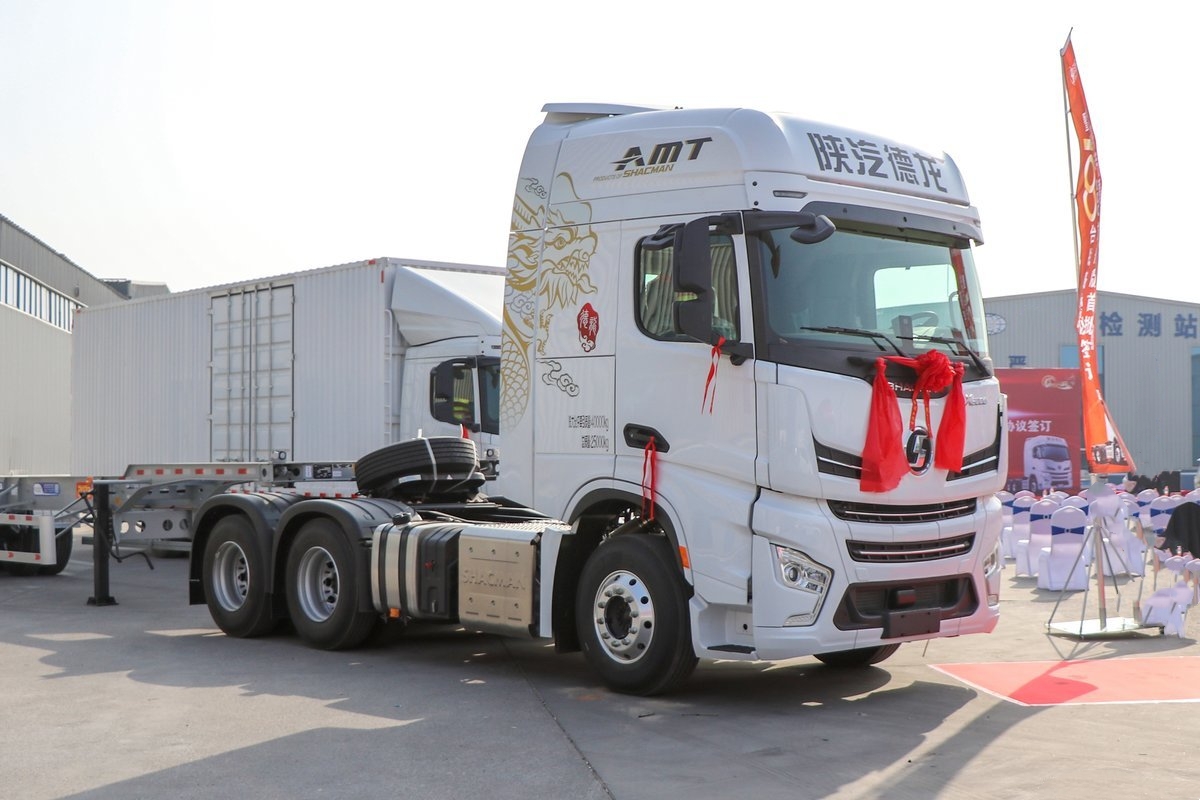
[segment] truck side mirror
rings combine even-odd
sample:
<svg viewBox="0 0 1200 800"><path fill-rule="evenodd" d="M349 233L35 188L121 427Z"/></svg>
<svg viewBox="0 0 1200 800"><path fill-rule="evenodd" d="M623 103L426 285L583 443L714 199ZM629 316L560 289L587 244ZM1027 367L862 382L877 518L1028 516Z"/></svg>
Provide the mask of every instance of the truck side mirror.
<svg viewBox="0 0 1200 800"><path fill-rule="evenodd" d="M681 296L688 299L676 299L675 312L676 329L698 341L711 344L713 339L713 319L712 264L709 237L710 218L701 218L690 221L677 234L675 253L675 286L677 298Z"/></svg>
<svg viewBox="0 0 1200 800"><path fill-rule="evenodd" d="M818 215L807 212L800 212L797 216L798 220L796 226L790 235L791 239L801 244L814 244L823 241L831 236L836 230L834 223L825 215Z"/></svg>

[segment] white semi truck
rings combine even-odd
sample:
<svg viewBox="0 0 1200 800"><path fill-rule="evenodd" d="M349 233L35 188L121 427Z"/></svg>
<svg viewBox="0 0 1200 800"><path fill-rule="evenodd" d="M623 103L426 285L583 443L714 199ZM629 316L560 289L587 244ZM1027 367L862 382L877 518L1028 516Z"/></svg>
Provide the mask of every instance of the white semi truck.
<svg viewBox="0 0 1200 800"><path fill-rule="evenodd" d="M1070 487L1075 483L1072 465L1072 453L1065 438L1049 435L1035 435L1024 439L1024 466L1023 473L1026 477L1024 488L1037 493Z"/></svg>
<svg viewBox="0 0 1200 800"><path fill-rule="evenodd" d="M955 162L879 136L747 109L689 110L574 104L551 105L529 141L517 183L508 255L501 370L502 467L486 497L471 443L445 436L396 443L355 462L356 498L316 498L281 490L221 491L181 502L189 486L211 485L181 464L132 469L123 480L95 484L97 543L118 541L120 531L186 524L192 538L190 601L207 604L218 626L232 636L261 636L288 618L303 639L323 649L354 646L377 625L424 620L553 642L559 651L579 650L608 687L649 695L677 687L701 658L772 660L811 655L839 667L877 663L908 641L992 631L999 617L1001 507L995 496L1007 473L1005 402L991 367L972 249L983 238ZM332 477L348 465L245 465L220 480L286 481L302 472ZM108 494L125 500L113 511Z"/></svg>

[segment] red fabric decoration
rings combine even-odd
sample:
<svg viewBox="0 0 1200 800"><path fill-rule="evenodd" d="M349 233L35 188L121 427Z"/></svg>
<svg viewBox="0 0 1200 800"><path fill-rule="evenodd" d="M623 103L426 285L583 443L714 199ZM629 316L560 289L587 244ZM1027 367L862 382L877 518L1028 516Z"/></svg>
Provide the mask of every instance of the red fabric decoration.
<svg viewBox="0 0 1200 800"><path fill-rule="evenodd" d="M962 385L964 367L960 364L956 364L949 394L947 396L942 418L937 435L937 446L935 452L935 467L957 472L962 466L966 427L965 402Z"/></svg>
<svg viewBox="0 0 1200 800"><path fill-rule="evenodd" d="M859 489L866 492L884 492L896 487L908 467L902 448L898 447L902 431L902 424L895 393L885 376L886 362L882 357L877 359L866 439L863 451L863 463Z"/></svg>
<svg viewBox="0 0 1200 800"><path fill-rule="evenodd" d="M643 496L642 513L643 519L650 521L655 520L657 452L655 439L652 435L644 449L644 456L642 476L642 492Z"/></svg>
<svg viewBox="0 0 1200 800"><path fill-rule="evenodd" d="M963 365L952 363L946 354L939 351L930 351L915 359L898 356L881 357L877 359L860 482L860 490L867 492L884 492L896 487L909 467L901 443L902 431L896 395L885 375L887 360L909 367L916 372L908 430L915 429L919 401L924 401L926 428L933 436L929 403L931 395L950 386L934 447L936 467L949 470L961 469L965 432L965 402L962 389Z"/></svg>
<svg viewBox="0 0 1200 800"><path fill-rule="evenodd" d="M707 375L701 408L703 413L705 402L707 401L709 414L713 414L713 405L715 402L715 396L716 386L712 384L716 376L722 353L722 347L726 340L724 336L719 336L717 343L712 347L711 354L710 368Z"/></svg>

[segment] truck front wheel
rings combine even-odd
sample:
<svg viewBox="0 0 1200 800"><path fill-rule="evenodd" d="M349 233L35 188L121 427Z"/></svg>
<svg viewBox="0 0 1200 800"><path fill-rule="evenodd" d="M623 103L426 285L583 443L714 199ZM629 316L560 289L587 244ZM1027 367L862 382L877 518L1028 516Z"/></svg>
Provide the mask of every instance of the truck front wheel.
<svg viewBox="0 0 1200 800"><path fill-rule="evenodd" d="M660 694L678 686L691 674L698 661L692 646L685 584L664 537L639 534L617 535L602 543L589 558L581 572L576 603L576 618L581 648L590 666L610 688L622 692L641 695Z"/></svg>
<svg viewBox="0 0 1200 800"><path fill-rule="evenodd" d="M214 526L205 546L202 565L202 577L207 605L214 622L227 635L240 638L247 638L265 635L274 629L276 622L272 614L267 589L266 566L256 543L255 531L249 520L239 514L221 518Z"/></svg>
<svg viewBox="0 0 1200 800"><path fill-rule="evenodd" d="M318 518L304 524L289 551L286 570L287 602L290 616L299 636L312 646L329 650L347 649L358 645L372 633L377 618L373 612L360 612L356 606L360 578L350 545L345 535L334 521L326 518Z"/></svg>

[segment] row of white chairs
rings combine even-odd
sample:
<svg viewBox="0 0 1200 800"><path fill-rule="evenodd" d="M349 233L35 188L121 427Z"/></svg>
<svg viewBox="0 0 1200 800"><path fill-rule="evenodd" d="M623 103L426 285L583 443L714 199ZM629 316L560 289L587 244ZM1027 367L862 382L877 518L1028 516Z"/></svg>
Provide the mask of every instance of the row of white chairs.
<svg viewBox="0 0 1200 800"><path fill-rule="evenodd" d="M1087 494L1037 497L1029 493L1010 494L1002 491L999 496L1005 510L1001 541L1002 555L1014 560L1017 576L1037 577L1039 588L1077 590L1085 588L1090 566L1097 556L1094 547L1089 548L1088 533L1094 522L1093 498ZM1106 519L1099 538L1102 567L1108 576L1123 574L1144 575L1146 543L1126 524L1126 518L1134 509L1110 492L1104 510Z"/></svg>
<svg viewBox="0 0 1200 800"><path fill-rule="evenodd" d="M1004 525L1001 540L1002 553L1015 561L1017 576L1036 577L1040 589L1077 591L1086 589L1097 544L1105 575L1144 576L1148 553L1154 573L1154 592L1138 604L1141 624L1162 627L1164 634L1183 635L1187 610L1200 602L1200 554L1171 554L1158 549L1172 513L1182 502L1200 502L1200 489L1184 495L1161 495L1152 488L1133 496L1103 487L1076 495L1053 493L1039 499L1030 492L1012 494L1003 492L998 495L1004 509ZM1173 584L1159 590L1158 574L1164 570L1174 573ZM1090 529L1097 535L1090 542L1087 535Z"/></svg>

